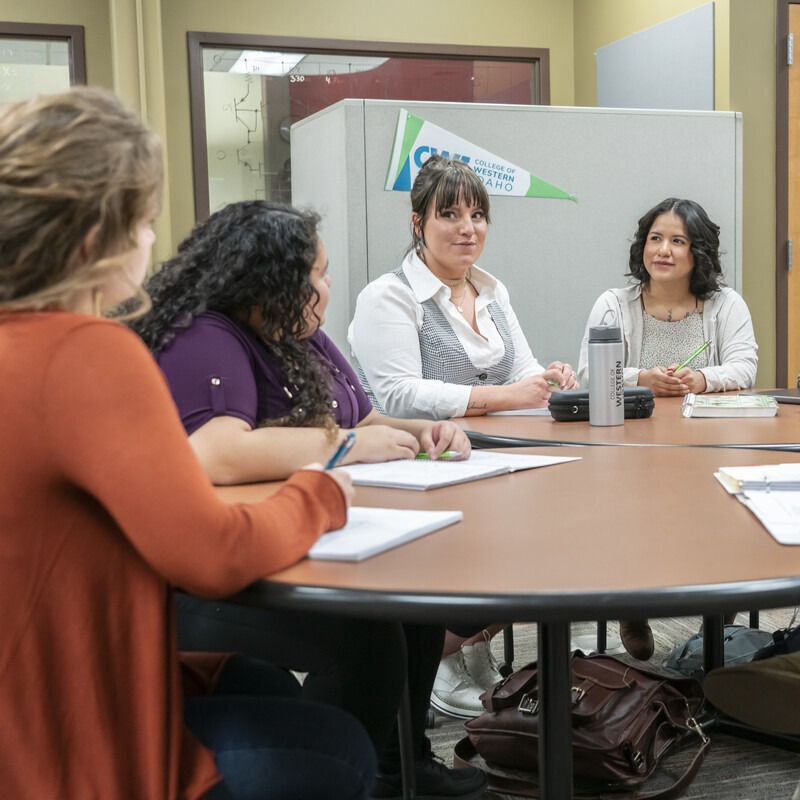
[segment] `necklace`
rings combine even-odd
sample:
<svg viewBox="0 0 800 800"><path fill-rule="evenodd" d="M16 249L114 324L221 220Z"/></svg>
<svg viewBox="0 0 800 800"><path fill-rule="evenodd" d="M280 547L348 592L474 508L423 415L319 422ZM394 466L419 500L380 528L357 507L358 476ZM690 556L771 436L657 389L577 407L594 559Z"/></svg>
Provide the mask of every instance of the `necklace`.
<svg viewBox="0 0 800 800"><path fill-rule="evenodd" d="M464 290L461 295L458 299L453 298L451 293L450 301L454 304L457 309L459 313L463 313L463 308L462 304L467 292L469 284L469 281L465 279L464 284Z"/></svg>
<svg viewBox="0 0 800 800"><path fill-rule="evenodd" d="M673 318L673 307L666 307L666 320L664 321L670 322L685 318L698 311L699 305L699 300L696 296L695 299L694 309L685 309L685 307L678 307L675 312L675 320ZM643 310L653 316L653 313L649 312L645 305L644 296L644 292L642 292L640 296L641 303ZM677 315L683 311L683 317L678 318Z"/></svg>

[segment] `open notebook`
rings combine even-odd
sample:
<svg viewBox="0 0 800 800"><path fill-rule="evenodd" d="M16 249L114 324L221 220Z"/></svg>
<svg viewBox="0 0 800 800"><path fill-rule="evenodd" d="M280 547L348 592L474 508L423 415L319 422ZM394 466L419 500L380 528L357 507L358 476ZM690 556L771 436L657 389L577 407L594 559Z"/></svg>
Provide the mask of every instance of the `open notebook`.
<svg viewBox="0 0 800 800"><path fill-rule="evenodd" d="M719 469L715 476L727 491L732 494L756 516L775 540L782 544L791 545L800 545L800 463L785 463L781 464L725 467Z"/></svg>
<svg viewBox="0 0 800 800"><path fill-rule="evenodd" d="M535 455L499 453L482 450L473 452L468 460L460 461L400 460L370 464L362 463L339 468L347 471L356 485L423 490L461 483L516 471L558 464L579 459L578 457L556 457Z"/></svg>
<svg viewBox="0 0 800 800"><path fill-rule="evenodd" d="M313 559L359 561L453 524L463 519L462 511L434 511L379 508L350 507L347 524L341 529L324 534L312 547L308 555Z"/></svg>

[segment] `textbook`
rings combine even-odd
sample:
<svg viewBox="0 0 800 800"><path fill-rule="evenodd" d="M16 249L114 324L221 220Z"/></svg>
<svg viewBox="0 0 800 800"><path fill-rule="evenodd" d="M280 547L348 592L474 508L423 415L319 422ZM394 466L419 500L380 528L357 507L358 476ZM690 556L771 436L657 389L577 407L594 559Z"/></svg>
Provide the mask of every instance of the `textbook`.
<svg viewBox="0 0 800 800"><path fill-rule="evenodd" d="M441 511L407 510L383 508L350 507L346 525L341 529L324 534L311 548L308 554L310 559L360 561L460 521L464 518L462 511Z"/></svg>
<svg viewBox="0 0 800 800"><path fill-rule="evenodd" d="M785 463L760 466L740 466L720 468L715 475L721 484L731 493L758 491L800 491L800 463Z"/></svg>
<svg viewBox="0 0 800 800"><path fill-rule="evenodd" d="M516 471L558 464L579 459L578 457L556 457L533 455L500 453L481 450L473 451L470 458L464 461L446 460L428 460L408 459L375 463L360 463L337 468L348 472L354 485L358 485L419 490L426 490L494 476Z"/></svg>
<svg viewBox="0 0 800 800"><path fill-rule="evenodd" d="M774 397L765 395L734 394L716 395L698 395L690 393L684 397L681 409L682 416L700 418L755 417L774 417L778 411L778 403Z"/></svg>

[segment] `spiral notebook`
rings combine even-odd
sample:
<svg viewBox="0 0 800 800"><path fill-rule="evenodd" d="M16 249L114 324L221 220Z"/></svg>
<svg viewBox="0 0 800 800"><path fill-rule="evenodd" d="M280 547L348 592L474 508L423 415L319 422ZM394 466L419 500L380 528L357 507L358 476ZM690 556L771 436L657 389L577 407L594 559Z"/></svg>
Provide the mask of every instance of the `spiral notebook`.
<svg viewBox="0 0 800 800"><path fill-rule="evenodd" d="M439 460L435 461L408 459L370 464L361 463L338 468L347 471L355 485L421 490L436 488L490 477L516 471L548 466L579 460L579 457L556 457L535 455L498 453L481 450L473 451L469 460L459 461Z"/></svg>
<svg viewBox="0 0 800 800"><path fill-rule="evenodd" d="M341 529L324 534L311 548L308 554L310 559L360 561L458 522L463 519L462 511L438 511L353 507L349 511L347 524Z"/></svg>

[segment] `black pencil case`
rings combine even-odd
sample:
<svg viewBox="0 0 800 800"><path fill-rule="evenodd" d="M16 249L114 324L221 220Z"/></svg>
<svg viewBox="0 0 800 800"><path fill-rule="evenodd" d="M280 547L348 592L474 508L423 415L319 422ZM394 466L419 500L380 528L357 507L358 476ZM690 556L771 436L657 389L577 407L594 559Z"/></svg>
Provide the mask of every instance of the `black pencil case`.
<svg viewBox="0 0 800 800"><path fill-rule="evenodd" d="M549 410L554 420L559 421L589 421L589 390L581 390L565 391L552 391L549 402ZM625 419L647 418L652 416L655 403L653 393L648 387L624 387L624 415Z"/></svg>

